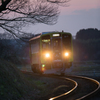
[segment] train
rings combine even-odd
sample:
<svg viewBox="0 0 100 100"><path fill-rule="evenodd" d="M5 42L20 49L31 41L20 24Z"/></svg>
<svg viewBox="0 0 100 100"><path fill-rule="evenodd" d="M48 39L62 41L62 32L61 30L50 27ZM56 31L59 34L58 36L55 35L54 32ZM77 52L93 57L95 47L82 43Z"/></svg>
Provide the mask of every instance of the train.
<svg viewBox="0 0 100 100"><path fill-rule="evenodd" d="M57 32L53 31L55 32L43 32L34 36L34 37L29 40L30 53L31 67L32 71L35 73L43 73L49 70L50 72L50 70L55 72L64 73L64 71L72 66L73 60L73 50L72 37L71 33L67 32Z"/></svg>

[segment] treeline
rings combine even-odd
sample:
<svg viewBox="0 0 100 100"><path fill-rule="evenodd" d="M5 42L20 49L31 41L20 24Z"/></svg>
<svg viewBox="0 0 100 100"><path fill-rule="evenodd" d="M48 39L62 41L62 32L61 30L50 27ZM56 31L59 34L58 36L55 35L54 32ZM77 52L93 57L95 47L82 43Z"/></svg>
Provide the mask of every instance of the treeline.
<svg viewBox="0 0 100 100"><path fill-rule="evenodd" d="M0 59L4 59L11 62L15 63L16 65L23 64L28 64L29 62L29 44L24 42L19 39L0 39Z"/></svg>
<svg viewBox="0 0 100 100"><path fill-rule="evenodd" d="M76 37L77 38L73 40L74 50L74 61L85 61L89 60L87 61L92 60L100 60L100 30L94 29L90 28L92 29L83 29L77 32Z"/></svg>
<svg viewBox="0 0 100 100"><path fill-rule="evenodd" d="M76 40L88 40L93 39L91 40L96 39L100 39L100 30L99 30L95 28L96 29L90 28L89 29L85 29L79 30L76 34Z"/></svg>

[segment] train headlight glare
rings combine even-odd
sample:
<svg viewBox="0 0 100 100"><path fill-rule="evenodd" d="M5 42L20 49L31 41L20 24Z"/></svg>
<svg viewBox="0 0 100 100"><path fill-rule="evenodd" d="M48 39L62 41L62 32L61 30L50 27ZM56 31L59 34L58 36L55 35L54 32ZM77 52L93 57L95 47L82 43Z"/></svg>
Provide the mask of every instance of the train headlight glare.
<svg viewBox="0 0 100 100"><path fill-rule="evenodd" d="M47 52L45 56L47 57L45 58L47 58L51 57L50 56L49 52L48 54Z"/></svg>
<svg viewBox="0 0 100 100"><path fill-rule="evenodd" d="M68 54L66 51L65 56L69 56L69 52Z"/></svg>

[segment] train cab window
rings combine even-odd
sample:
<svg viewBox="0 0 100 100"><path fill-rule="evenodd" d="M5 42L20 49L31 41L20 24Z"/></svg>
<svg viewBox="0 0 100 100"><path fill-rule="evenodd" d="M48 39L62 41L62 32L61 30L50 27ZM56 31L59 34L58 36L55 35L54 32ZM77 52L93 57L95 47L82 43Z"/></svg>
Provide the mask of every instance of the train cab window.
<svg viewBox="0 0 100 100"><path fill-rule="evenodd" d="M43 36L42 39L42 46L43 50L49 50L50 48L50 35L45 35L47 36Z"/></svg>
<svg viewBox="0 0 100 100"><path fill-rule="evenodd" d="M61 39L53 39L53 48L54 50L58 50L58 52L61 48Z"/></svg>
<svg viewBox="0 0 100 100"><path fill-rule="evenodd" d="M71 48L71 35L69 34L63 34L62 36L63 48L66 50L70 50Z"/></svg>

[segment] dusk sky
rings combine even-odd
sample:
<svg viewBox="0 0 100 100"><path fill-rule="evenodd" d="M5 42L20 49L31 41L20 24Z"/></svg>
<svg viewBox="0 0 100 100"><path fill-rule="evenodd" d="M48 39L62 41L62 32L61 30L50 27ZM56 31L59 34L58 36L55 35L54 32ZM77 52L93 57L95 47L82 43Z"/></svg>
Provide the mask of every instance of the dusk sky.
<svg viewBox="0 0 100 100"><path fill-rule="evenodd" d="M85 28L83 29L92 28L96 28L100 30L100 0L72 0L68 2L69 7L61 7L60 10L61 12L59 17L58 20L57 24L51 26L51 25L38 24L33 26L30 26L29 30L31 30L29 31L36 34L39 33L49 31L60 31L64 30L63 31L72 33L72 34L74 37L79 30Z"/></svg>

